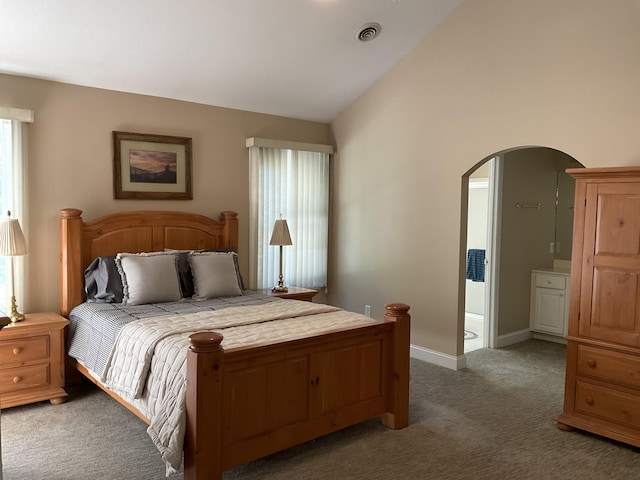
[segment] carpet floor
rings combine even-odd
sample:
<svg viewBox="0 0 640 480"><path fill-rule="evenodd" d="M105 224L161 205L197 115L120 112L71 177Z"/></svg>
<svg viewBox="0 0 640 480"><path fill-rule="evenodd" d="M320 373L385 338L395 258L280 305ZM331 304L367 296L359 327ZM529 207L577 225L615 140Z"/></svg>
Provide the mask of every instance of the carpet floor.
<svg viewBox="0 0 640 480"><path fill-rule="evenodd" d="M564 382L565 346L532 339L500 350L477 350L467 355L467 369L456 371L414 360L411 364L410 426L396 432L382 427L378 420L373 420L224 472L224 480L246 480L269 479L295 480L354 479L371 480L560 479L640 479L640 450L584 432L564 432L556 429L555 418L562 410ZM97 480L118 479L152 480L165 478L164 466L141 421L89 383L69 389L70 397L67 403L55 407L46 402L3 410L1 414L3 472L5 480ZM169 479L182 478L178 473Z"/></svg>

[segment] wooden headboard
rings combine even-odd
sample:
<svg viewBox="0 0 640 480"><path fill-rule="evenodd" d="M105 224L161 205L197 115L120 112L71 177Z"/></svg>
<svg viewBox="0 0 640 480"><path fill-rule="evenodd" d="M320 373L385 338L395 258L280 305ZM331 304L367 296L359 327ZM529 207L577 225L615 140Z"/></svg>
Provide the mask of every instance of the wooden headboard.
<svg viewBox="0 0 640 480"><path fill-rule="evenodd" d="M67 317L71 309L84 301L84 270L96 257L124 252L132 253L161 251L165 248L180 249L238 248L238 224L237 213L228 211L221 213L219 221L197 214L172 211L134 211L111 214L89 222L82 221L82 210L67 208L60 211L59 219L60 233L60 314Z"/></svg>

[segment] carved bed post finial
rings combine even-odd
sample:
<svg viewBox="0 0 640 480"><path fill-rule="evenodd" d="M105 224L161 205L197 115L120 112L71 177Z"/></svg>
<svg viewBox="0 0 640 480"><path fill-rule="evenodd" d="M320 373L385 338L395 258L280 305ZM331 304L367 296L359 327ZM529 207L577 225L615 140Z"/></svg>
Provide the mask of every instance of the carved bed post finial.
<svg viewBox="0 0 640 480"><path fill-rule="evenodd" d="M60 270L59 274L60 288L60 312L62 316L68 317L70 311L74 307L82 302L83 281L81 264L82 256L82 210L72 208L60 209L59 216L60 256Z"/></svg>
<svg viewBox="0 0 640 480"><path fill-rule="evenodd" d="M382 424L393 429L400 429L408 426L409 410L409 388L410 366L410 324L409 305L401 303L385 304L384 322L395 322L392 352L394 356L393 362L394 370L393 380L395 385L390 386L392 393L388 412L382 415Z"/></svg>
<svg viewBox="0 0 640 480"><path fill-rule="evenodd" d="M221 219L224 223L223 236L223 242L225 244L220 246L223 248L234 247L238 247L238 216L237 212L231 211L225 211L220 214Z"/></svg>
<svg viewBox="0 0 640 480"><path fill-rule="evenodd" d="M186 428L184 458L184 480L222 480L223 418L223 377L224 351L221 345L223 336L215 332L198 332L189 337L190 344L187 357Z"/></svg>
<svg viewBox="0 0 640 480"><path fill-rule="evenodd" d="M394 318L401 317L409 317L408 313L410 306L406 304L402 303L393 303L385 305L385 318L387 315Z"/></svg>

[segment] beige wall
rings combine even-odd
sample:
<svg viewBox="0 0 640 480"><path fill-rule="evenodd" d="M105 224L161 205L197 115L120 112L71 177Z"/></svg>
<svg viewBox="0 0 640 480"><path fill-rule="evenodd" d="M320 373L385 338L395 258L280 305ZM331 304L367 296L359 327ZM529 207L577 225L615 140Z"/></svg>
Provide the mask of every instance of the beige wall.
<svg viewBox="0 0 640 480"><path fill-rule="evenodd" d="M567 153L586 166L640 165L640 145L637 140L637 127L640 123L640 9L636 0L562 0L515 1L511 0L469 0L332 123L337 145L330 287L331 302L361 312L365 304L372 304L374 316L381 318L384 303L398 301L411 304L413 344L451 356L462 355L463 253L460 228L466 197L461 191L463 175L476 164L497 152L520 146L547 146Z"/></svg>
<svg viewBox="0 0 640 480"><path fill-rule="evenodd" d="M554 254L550 252L550 243L554 241L555 232L556 162L558 154L555 150L544 148L528 148L509 152L504 155L501 215L499 289L497 316L499 336L529 329L530 286L531 270L537 268L551 268L553 264ZM518 208L516 204L533 205L541 204L544 208Z"/></svg>
<svg viewBox="0 0 640 480"><path fill-rule="evenodd" d="M29 127L29 173L28 190L29 232L28 281L25 304L20 306L26 311L58 310L58 210L67 207L82 208L86 221L108 213L125 210L158 209L191 211L215 217L223 210L238 211L240 220L240 263L243 274L247 276L248 222L248 157L244 138L254 136L314 143L334 144L329 125L131 94L126 94L0 74L0 106L31 109L35 111L35 123ZM193 201L163 201L113 200L111 132L115 130L183 136L193 138Z"/></svg>

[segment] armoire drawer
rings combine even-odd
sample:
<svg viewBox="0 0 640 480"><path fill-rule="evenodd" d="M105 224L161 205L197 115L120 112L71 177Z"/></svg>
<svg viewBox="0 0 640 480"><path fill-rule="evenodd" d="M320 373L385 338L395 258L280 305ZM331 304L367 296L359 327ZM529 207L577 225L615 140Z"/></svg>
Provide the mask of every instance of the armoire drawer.
<svg viewBox="0 0 640 480"><path fill-rule="evenodd" d="M631 427L640 428L640 396L631 395L623 392L578 381L576 385L575 410L580 413L588 415Z"/></svg>
<svg viewBox="0 0 640 480"><path fill-rule="evenodd" d="M585 345L578 345L577 366L577 374L580 376L587 376L595 378L611 383L615 383L626 386L640 389L640 356L611 351Z"/></svg>

